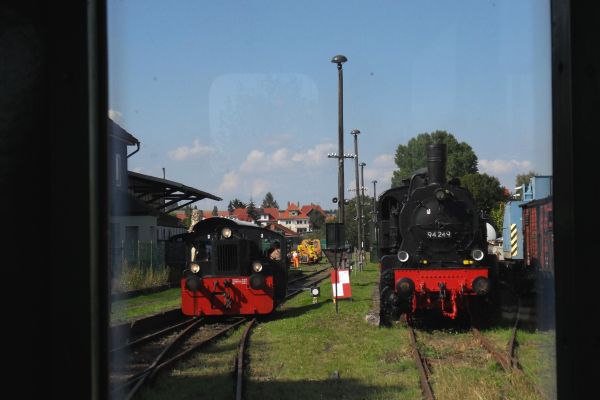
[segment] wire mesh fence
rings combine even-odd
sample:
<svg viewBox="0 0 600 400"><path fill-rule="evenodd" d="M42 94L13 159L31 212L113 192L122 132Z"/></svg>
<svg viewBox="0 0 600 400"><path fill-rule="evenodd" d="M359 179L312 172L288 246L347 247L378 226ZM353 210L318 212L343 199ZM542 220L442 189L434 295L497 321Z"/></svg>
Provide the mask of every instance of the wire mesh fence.
<svg viewBox="0 0 600 400"><path fill-rule="evenodd" d="M166 266L165 251L166 246L164 241L151 241L149 242L135 241L128 242L122 241L120 247L112 248L112 263L113 271L118 273L122 269L123 265L135 265L146 269L163 268Z"/></svg>

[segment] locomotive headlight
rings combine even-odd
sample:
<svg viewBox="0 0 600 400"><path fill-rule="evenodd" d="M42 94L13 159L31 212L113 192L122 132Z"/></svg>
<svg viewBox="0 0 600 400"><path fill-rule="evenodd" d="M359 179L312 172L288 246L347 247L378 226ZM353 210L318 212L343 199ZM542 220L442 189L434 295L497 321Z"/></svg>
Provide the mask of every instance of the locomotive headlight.
<svg viewBox="0 0 600 400"><path fill-rule="evenodd" d="M263 268L262 264L260 262L256 261L252 263L252 268L254 272L261 272Z"/></svg>
<svg viewBox="0 0 600 400"><path fill-rule="evenodd" d="M199 264L195 263L191 263L190 268L191 272L193 272L195 274L199 272L200 271L200 267Z"/></svg>
<svg viewBox="0 0 600 400"><path fill-rule="evenodd" d="M404 262L408 261L408 260L410 256L408 255L410 254L405 251L399 251L397 255L398 258L400 262Z"/></svg>
<svg viewBox="0 0 600 400"><path fill-rule="evenodd" d="M446 199L447 195L445 191L442 189L437 189L434 194L436 198L438 201L442 201Z"/></svg>
<svg viewBox="0 0 600 400"><path fill-rule="evenodd" d="M230 228L226 227L222 229L221 233L224 238L230 238L232 236L232 232Z"/></svg>
<svg viewBox="0 0 600 400"><path fill-rule="evenodd" d="M478 249L476 249L471 252L471 256L474 260L479 261L480 261L484 258L484 254L482 250Z"/></svg>

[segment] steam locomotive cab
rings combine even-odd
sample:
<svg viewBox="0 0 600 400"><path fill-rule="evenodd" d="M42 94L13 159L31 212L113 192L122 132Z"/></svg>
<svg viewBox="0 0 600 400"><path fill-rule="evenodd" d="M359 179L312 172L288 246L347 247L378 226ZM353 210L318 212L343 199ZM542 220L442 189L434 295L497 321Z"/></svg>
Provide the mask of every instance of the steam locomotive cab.
<svg viewBox="0 0 600 400"><path fill-rule="evenodd" d="M400 187L390 189L381 195L379 201L380 230L379 249L381 268L380 290L382 318L388 318L403 312L410 313L423 309L439 309L445 317L456 318L460 310L467 307L465 300L466 296L485 296L489 290L489 270L490 260L487 254L486 230L485 225L470 193L456 180L445 182L446 146L442 144L428 146L428 167L418 171Z"/></svg>
<svg viewBox="0 0 600 400"><path fill-rule="evenodd" d="M194 316L207 315L234 315L267 314L273 311L277 302L285 298L287 285L287 269L285 253L285 240L282 235L252 224L221 218L211 218L202 221L195 225L191 233L180 235L173 240L184 242L187 261L181 282L182 296L182 312L186 315Z"/></svg>

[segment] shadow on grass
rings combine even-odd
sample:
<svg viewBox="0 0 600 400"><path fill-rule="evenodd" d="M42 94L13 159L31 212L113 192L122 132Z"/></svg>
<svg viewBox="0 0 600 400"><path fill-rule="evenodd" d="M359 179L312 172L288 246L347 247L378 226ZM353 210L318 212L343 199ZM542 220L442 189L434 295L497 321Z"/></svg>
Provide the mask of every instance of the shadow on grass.
<svg viewBox="0 0 600 400"><path fill-rule="evenodd" d="M278 309L273 313L269 315L262 316L260 319L261 321L266 322L274 320L284 319L297 317L307 312L321 308L325 303L331 303L331 301L319 301L319 302L306 305L298 307Z"/></svg>
<svg viewBox="0 0 600 400"><path fill-rule="evenodd" d="M260 381L251 379L244 382L244 399L259 399L264 400L275 399L279 400L296 399L339 399L402 398L420 398L412 391L400 386L392 387L383 387L367 385L355 379L345 379L341 375L339 379L305 380L292 381L288 380L277 380L277 377L262 377ZM235 382L233 374L216 374L203 376L162 376L150 386L144 389L138 398L149 399L161 399L168 398L172 400L178 399L207 398L218 400L235 398ZM409 396L402 396L405 392Z"/></svg>

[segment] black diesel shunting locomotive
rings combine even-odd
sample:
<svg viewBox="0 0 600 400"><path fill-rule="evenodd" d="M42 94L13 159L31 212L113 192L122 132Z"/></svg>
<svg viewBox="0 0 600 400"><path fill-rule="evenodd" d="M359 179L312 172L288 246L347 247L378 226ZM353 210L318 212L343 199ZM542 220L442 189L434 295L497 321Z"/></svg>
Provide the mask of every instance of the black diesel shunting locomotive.
<svg viewBox="0 0 600 400"><path fill-rule="evenodd" d="M411 314L418 310L439 309L443 315L454 319L467 306L465 297L482 296L488 293L491 261L487 253L486 230L485 224L470 192L462 186L457 178L446 182L446 144L434 144L427 147L427 167L416 171L411 178L404 181L402 186L393 188L380 195L378 203L379 252L381 273L380 280L380 301L382 323L402 313Z"/></svg>

